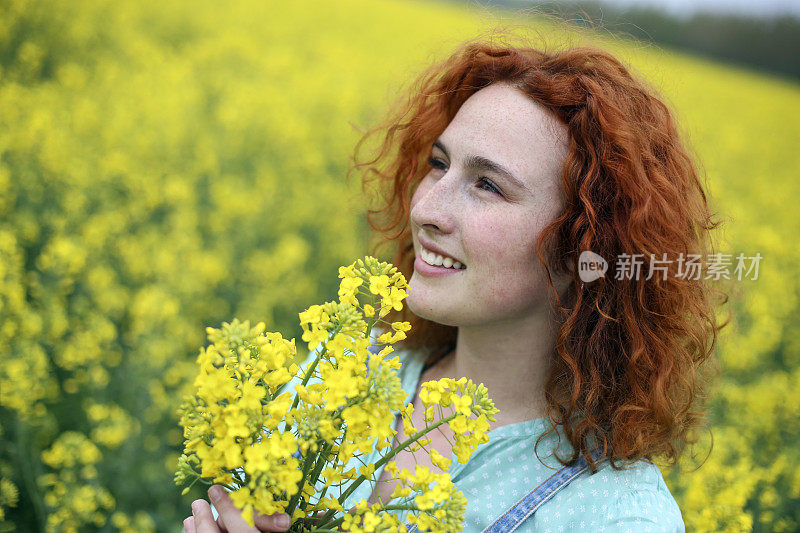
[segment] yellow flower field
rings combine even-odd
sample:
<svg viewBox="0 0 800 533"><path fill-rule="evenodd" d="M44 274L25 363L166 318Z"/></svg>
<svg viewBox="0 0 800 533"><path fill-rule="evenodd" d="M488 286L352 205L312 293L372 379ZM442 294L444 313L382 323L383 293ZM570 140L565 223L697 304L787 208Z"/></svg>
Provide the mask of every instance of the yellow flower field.
<svg viewBox="0 0 800 533"><path fill-rule="evenodd" d="M182 444L178 408L196 373L196 356L207 329L235 317L301 338L296 315L313 301L336 299L337 285L328 273L368 252L369 236L359 182L344 179L355 144L419 69L460 42L497 23L520 22L551 32L551 23L450 4L413 1L208 1L12 0L0 3L0 531L176 531L189 511L188 503L204 494L199 486L183 497L172 481ZM690 531L797 531L800 525L800 252L795 244L800 226L794 203L800 199L800 85L639 43L573 34L566 41L600 43L619 55L650 81L672 107L708 180L714 206L727 222L719 239L725 252L763 255L757 279L735 281L731 304L736 317L717 347L723 373L710 399L710 431L680 468L662 469Z"/></svg>

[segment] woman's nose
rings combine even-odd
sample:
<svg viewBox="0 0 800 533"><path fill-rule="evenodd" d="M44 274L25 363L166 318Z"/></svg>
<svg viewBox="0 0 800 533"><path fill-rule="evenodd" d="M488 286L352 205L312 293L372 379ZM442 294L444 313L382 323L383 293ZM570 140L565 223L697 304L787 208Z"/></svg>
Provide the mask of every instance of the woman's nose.
<svg viewBox="0 0 800 533"><path fill-rule="evenodd" d="M451 233L455 226L454 210L456 206L452 189L452 178L446 175L438 179L434 179L428 176L422 181L412 197L412 206L410 217L415 225L434 231L445 233Z"/></svg>

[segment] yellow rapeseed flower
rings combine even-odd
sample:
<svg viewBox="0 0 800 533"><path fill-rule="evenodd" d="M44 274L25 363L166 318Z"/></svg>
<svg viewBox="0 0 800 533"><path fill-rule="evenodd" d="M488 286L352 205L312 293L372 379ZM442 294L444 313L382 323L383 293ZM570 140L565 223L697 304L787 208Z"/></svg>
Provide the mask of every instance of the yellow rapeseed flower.
<svg viewBox="0 0 800 533"><path fill-rule="evenodd" d="M400 471L391 459L401 448L391 448L397 432L392 428L396 413L400 411L407 442L400 444L413 452L430 445L429 433L445 423L455 432L454 452L463 463L487 437L488 421L496 412L484 388L464 379L425 382L419 392L425 407L425 427L420 430L411 423L413 405L405 405L406 396L396 371L401 366L397 357L387 358L394 349L392 344L404 339L412 324L380 320L392 309L401 310L407 283L394 266L368 257L340 269L339 301L313 305L297 315L312 357L302 373L294 361L296 354L294 340L285 340L279 333L267 332L262 321L255 326L236 320L207 330L210 346L201 349L197 359L199 372L194 382L195 392L181 405L181 422L184 427L184 453L178 462L175 482L193 484L201 479L228 487L246 522L253 526L253 511L268 514L285 511L298 521L319 510L326 514L308 531L339 529L347 531L404 531L404 525L380 502L371 506L362 500L351 510L344 510L344 499L360 484L371 479L382 464L401 483L393 490L392 499L401 498L410 511L409 521L434 532L460 531L466 502L449 477L450 460L431 448L431 462L445 473L437 474L424 467ZM73 460L56 447L48 452L47 460L54 463ZM378 354L371 353L371 333L374 327L389 328L376 336L376 342L384 345ZM384 459L365 464L364 459L371 451L388 449ZM324 492L334 486L340 496L335 500ZM294 376L298 381L290 391L283 388ZM96 407L96 417L103 418L106 411ZM88 447L84 453L91 462L93 452Z"/></svg>

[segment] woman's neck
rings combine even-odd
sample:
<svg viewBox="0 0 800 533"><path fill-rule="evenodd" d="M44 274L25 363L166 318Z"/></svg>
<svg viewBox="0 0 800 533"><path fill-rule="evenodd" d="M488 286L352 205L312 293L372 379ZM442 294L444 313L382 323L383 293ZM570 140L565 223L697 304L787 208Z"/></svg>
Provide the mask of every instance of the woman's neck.
<svg viewBox="0 0 800 533"><path fill-rule="evenodd" d="M476 383L482 383L487 387L489 396L500 411L496 416L496 421L490 424L491 429L505 425L547 416L544 389L554 350L556 331L550 321L541 320L535 321L531 320L524 324L494 324L477 327L459 327L455 350L432 367L423 379L438 379L444 377L460 378L464 376Z"/></svg>

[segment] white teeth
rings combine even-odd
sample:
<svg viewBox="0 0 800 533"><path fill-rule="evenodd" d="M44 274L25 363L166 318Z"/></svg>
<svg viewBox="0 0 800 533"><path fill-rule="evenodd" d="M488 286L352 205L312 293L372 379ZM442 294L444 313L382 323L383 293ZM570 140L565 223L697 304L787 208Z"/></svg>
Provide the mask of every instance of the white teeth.
<svg viewBox="0 0 800 533"><path fill-rule="evenodd" d="M425 263L434 266L438 266L455 269L462 269L462 264L449 257L445 257L430 251L421 246L420 252L420 256Z"/></svg>

